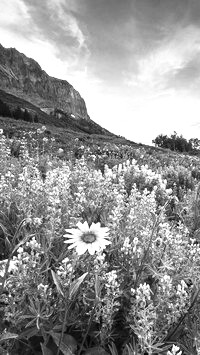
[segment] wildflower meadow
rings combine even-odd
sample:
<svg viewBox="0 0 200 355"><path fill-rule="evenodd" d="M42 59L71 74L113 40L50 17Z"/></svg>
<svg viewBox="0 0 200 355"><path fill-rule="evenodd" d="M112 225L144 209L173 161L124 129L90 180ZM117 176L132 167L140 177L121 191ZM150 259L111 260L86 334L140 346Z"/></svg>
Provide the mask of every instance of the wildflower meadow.
<svg viewBox="0 0 200 355"><path fill-rule="evenodd" d="M77 138L72 148L67 150L47 134L45 126L20 137L10 138L0 129L0 354L17 355L153 355L200 355L200 244L200 158L157 149L116 145L111 143L87 145Z"/></svg>

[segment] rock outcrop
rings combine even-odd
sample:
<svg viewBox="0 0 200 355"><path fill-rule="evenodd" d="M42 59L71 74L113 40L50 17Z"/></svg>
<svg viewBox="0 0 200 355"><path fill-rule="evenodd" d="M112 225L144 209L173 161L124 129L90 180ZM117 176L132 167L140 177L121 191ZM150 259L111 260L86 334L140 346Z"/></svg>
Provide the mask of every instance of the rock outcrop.
<svg viewBox="0 0 200 355"><path fill-rule="evenodd" d="M17 96L30 102L35 105L48 114L57 110L61 110L65 113L70 114L76 118L83 118L89 121L90 117L88 115L85 103L79 92L74 89L72 85L65 80L57 79L48 75L35 60L27 57L13 48L5 48L0 44L0 89Z"/></svg>

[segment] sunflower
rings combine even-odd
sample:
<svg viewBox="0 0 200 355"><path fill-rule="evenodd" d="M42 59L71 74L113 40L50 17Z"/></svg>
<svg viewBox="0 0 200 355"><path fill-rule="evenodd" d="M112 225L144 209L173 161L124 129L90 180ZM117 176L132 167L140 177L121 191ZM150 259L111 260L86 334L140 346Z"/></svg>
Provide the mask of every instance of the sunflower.
<svg viewBox="0 0 200 355"><path fill-rule="evenodd" d="M80 222L77 223L77 229L66 229L67 234L64 235L64 237L69 239L64 242L65 243L71 244L68 249L76 248L77 253L80 255L84 254L88 249L89 254L94 255L95 251L98 251L105 248L108 245L112 243L108 240L108 234L109 228L100 226L100 223L93 223L89 228L89 226L86 220L83 224Z"/></svg>

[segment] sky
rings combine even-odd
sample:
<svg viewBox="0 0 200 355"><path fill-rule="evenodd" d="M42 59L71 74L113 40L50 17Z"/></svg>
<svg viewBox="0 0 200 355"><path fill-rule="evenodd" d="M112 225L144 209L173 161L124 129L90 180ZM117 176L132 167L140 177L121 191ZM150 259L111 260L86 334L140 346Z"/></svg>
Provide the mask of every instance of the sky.
<svg viewBox="0 0 200 355"><path fill-rule="evenodd" d="M138 143L151 144L153 139L160 134L172 135L174 131L188 139L196 137L200 139L200 0L8 0L0 0L0 42L5 48L14 47L19 51L36 60L49 75L66 80L78 90L86 103L88 113L93 120L112 132L125 137Z"/></svg>

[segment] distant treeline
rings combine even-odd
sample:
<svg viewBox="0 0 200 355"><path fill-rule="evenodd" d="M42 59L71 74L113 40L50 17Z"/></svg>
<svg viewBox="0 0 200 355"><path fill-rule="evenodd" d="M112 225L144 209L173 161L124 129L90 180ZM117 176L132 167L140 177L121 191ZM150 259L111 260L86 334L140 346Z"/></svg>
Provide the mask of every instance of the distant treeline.
<svg viewBox="0 0 200 355"><path fill-rule="evenodd" d="M38 117L35 113L35 115L30 114L27 109L23 109L18 106L16 109L12 110L10 109L9 105L8 105L1 100L0 101L0 116L5 117L9 117L13 118L17 120L23 120L29 122L38 122Z"/></svg>
<svg viewBox="0 0 200 355"><path fill-rule="evenodd" d="M169 137L166 135L161 134L159 135L151 142L155 144L155 146L163 148L167 148L173 151L183 152L192 153L198 153L200 150L200 140L197 138L192 138L188 140L186 139L181 135L179 136L175 131L174 134L173 134Z"/></svg>

